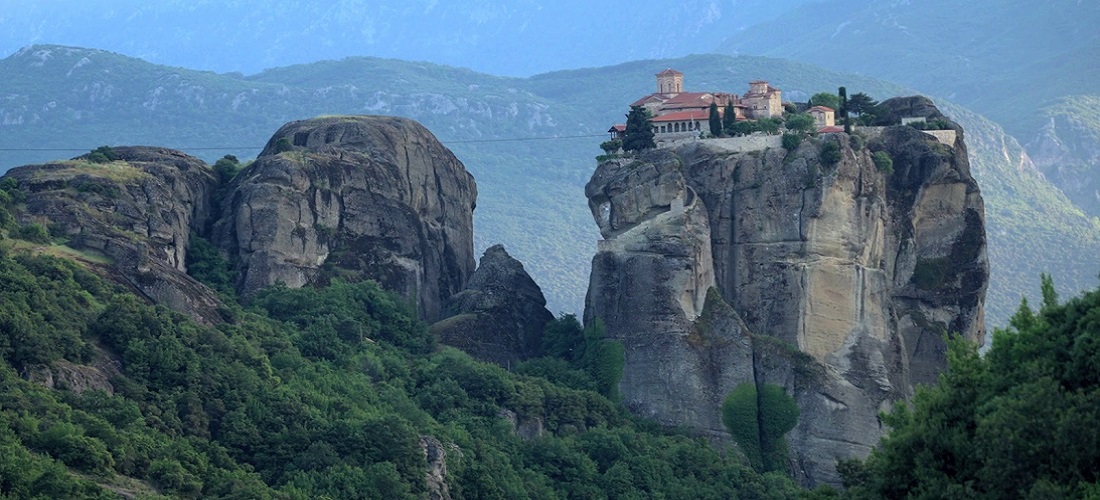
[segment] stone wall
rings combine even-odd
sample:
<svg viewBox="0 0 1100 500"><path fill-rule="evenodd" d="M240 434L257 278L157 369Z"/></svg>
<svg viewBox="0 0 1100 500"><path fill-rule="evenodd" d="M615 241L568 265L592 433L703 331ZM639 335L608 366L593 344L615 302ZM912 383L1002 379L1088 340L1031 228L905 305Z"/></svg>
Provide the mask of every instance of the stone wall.
<svg viewBox="0 0 1100 500"><path fill-rule="evenodd" d="M930 135L936 138L939 142L948 146L954 146L956 138L956 130L921 130L926 134Z"/></svg>
<svg viewBox="0 0 1100 500"><path fill-rule="evenodd" d="M957 134L955 130L920 130L924 133L937 139L937 141L948 146L954 147ZM882 135L883 131L888 127L876 126L861 126L854 129L864 135L868 140L876 138Z"/></svg>
<svg viewBox="0 0 1100 500"><path fill-rule="evenodd" d="M727 151L740 153L754 151L759 151L769 148L779 148L782 144L782 137L779 135L754 135L749 136L722 138L700 139L697 137L690 137L678 140L671 140L659 141L658 146L663 147L672 148L684 145L688 143L700 141L705 141L708 146L713 146Z"/></svg>

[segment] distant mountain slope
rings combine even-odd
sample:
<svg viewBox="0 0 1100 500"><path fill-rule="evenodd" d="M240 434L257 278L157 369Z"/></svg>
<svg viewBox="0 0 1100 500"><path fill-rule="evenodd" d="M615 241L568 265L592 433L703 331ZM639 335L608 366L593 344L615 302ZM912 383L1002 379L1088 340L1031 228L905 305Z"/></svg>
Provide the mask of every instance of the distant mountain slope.
<svg viewBox="0 0 1100 500"><path fill-rule="evenodd" d="M504 78L439 65L357 57L276 69L245 78L161 66L104 51L36 45L0 61L0 149L76 148L69 151L0 151L0 168L74 156L100 145L158 145L179 148L211 161L229 152L243 158L255 156L269 135L286 121L328 114L379 114L405 116L422 122L464 162L478 182L479 196L475 219L476 252L501 241L524 264L546 293L550 310L580 312L598 234L582 194L608 126L624 118L627 103L653 90L653 74L669 66L684 72L686 88L743 92L751 79L765 78L783 90L785 99L804 100L817 91L833 91L840 85L881 98L912 93L895 84L798 63L760 57L692 56L679 59L639 61L608 67L554 72L527 78ZM940 100L939 106L967 128L972 164L986 197L992 279L988 302L990 323L1001 324L1024 293L1031 293L1040 271L1051 271L1066 294L1090 285L1100 267L1094 258L1100 248L1100 230L1023 160L1022 149L996 125Z"/></svg>
<svg viewBox="0 0 1100 500"><path fill-rule="evenodd" d="M1065 95L1100 92L1100 65L1095 63L1100 44L1100 3L1075 0L1053 0L1039 3L1021 0L958 2L951 0L923 0L918 2L883 0L857 2L832 0L804 5L777 19L734 33L719 47L722 52L789 58L830 68L875 75L969 107L1004 125L1013 136L1035 131L1043 122L1037 111Z"/></svg>
<svg viewBox="0 0 1100 500"><path fill-rule="evenodd" d="M627 4L578 0L482 0L455 2L432 0L343 0L336 2L312 0L276 0L262 3L235 1L196 0L188 1L100 0L93 2L58 0L47 2L25 2L0 14L0 53L9 53L34 42L94 46L131 54L159 63L219 71L252 73L272 67L359 55L430 61L500 74L523 75L563 68L605 65L638 58L679 56L708 51L733 29L741 29L770 18L809 0L775 0L767 3L743 0L688 0L677 2L638 0Z"/></svg>
<svg viewBox="0 0 1100 500"><path fill-rule="evenodd" d="M1040 115L1046 120L1039 134L1027 144L1028 153L1040 171L1066 193L1070 199L1087 213L1095 217L1100 215L1100 95L1075 95L1062 98L1055 104L1042 109Z"/></svg>

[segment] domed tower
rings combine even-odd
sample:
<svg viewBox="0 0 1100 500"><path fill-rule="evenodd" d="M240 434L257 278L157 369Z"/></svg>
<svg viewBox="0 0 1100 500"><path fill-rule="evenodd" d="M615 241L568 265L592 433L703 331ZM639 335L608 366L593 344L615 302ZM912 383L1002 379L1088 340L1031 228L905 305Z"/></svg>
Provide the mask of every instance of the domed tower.
<svg viewBox="0 0 1100 500"><path fill-rule="evenodd" d="M677 94L682 92L683 80L683 73L670 68L656 74L658 88L657 92L664 94Z"/></svg>

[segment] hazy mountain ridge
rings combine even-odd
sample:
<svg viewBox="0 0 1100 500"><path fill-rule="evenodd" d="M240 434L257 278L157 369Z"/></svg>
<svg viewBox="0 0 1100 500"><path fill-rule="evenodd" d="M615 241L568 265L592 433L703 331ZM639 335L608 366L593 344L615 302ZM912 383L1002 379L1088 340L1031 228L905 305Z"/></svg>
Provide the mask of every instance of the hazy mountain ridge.
<svg viewBox="0 0 1100 500"><path fill-rule="evenodd" d="M1004 125L1009 132L1018 136L1042 126L1042 118L1035 111L1067 95L1097 92L1100 87L1100 67L1093 63L1100 38L1095 26L1100 20L1100 6L1092 1L1056 0L1039 7L1033 2L1018 0L961 3L944 0L927 0L920 2L878 0L854 4L835 0L806 4L779 18L732 35L720 45L719 51L789 58L832 68L875 75L957 103L977 111Z"/></svg>
<svg viewBox="0 0 1100 500"><path fill-rule="evenodd" d="M251 73L272 67L366 54L410 60L428 60L500 74L525 75L567 67L606 65L637 58L678 56L710 50L733 30L743 29L809 0L780 0L764 3L741 0L691 0L673 3L643 0L626 5L575 0L551 1L547 0L442 2L437 0L316 2L307 0L279 0L262 5L238 0L219 2L213 0L149 2L134 0L104 0L91 4L70 0L24 5L0 15L0 53L9 53L29 43L55 43L99 46L161 63L228 72ZM647 43L629 43L641 35Z"/></svg>
<svg viewBox="0 0 1100 500"><path fill-rule="evenodd" d="M784 90L784 99L797 100L841 86L879 98L912 93L898 85L794 62L759 57L691 56L679 59L637 61L609 67L552 72L528 78L497 77L440 65L358 57L276 69L245 77L165 67L103 51L50 46L38 46L0 61L0 73L15 77L0 84L1 148L87 148L70 152L0 152L0 168L73 156L99 145L149 144L176 147L229 146L221 150L187 150L211 162L227 152L246 158L254 156L271 133L287 121L327 114L393 114L419 120L452 149L476 177L481 195L475 213L475 246L477 251L502 241L545 290L550 311L579 311L598 234L586 210L583 189L607 126L622 119L628 102L652 91L654 73L669 66L684 71L687 88L744 92L750 79L763 78ZM1030 167L1018 145L996 126L939 99L938 105L967 129L975 174L986 196L993 272L988 304L991 325L1002 323L1023 294L1032 294L1040 271L1052 271L1060 288L1068 295L1093 282L1098 229L1041 176L1025 173ZM55 55L40 66L34 53L45 50ZM571 137L557 140L512 140L554 136Z"/></svg>

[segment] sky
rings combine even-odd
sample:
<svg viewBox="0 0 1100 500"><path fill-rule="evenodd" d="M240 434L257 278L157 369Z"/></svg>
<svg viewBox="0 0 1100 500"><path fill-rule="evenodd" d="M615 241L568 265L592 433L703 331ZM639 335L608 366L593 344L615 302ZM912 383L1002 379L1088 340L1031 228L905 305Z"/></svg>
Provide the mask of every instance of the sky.
<svg viewBox="0 0 1100 500"><path fill-rule="evenodd" d="M637 0L628 3L579 0L335 0L321 1L299 0L250 1L244 0L91 0L0 0L0 54L5 56L31 44L71 45L113 51L157 63L218 72L256 73L266 68L354 56L368 56L440 63L503 76L525 76L548 71L607 65L638 59L675 57L713 51L727 36L762 21L776 17L807 0L683 0L678 2Z"/></svg>

